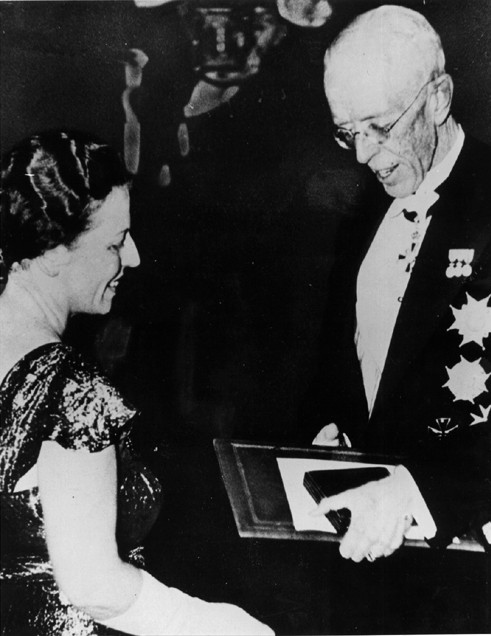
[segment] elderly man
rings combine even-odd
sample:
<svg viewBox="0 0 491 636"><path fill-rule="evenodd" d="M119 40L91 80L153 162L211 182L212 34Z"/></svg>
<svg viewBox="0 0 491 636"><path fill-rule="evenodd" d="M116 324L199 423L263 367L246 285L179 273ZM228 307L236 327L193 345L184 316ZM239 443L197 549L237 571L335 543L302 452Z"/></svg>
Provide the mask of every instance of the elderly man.
<svg viewBox="0 0 491 636"><path fill-rule="evenodd" d="M491 540L491 451L491 150L466 135L450 113L453 81L445 71L445 60L439 36L422 15L404 7L384 6L361 15L338 36L325 56L325 89L334 122L334 138L340 146L355 153L357 161L368 166L378 182L368 195L365 214L346 222L333 272L318 376L305 403L302 426L311 427L310 440L319 445L352 444L355 448L403 457L392 476L322 501L318 513L346 507L351 510L351 526L341 542L341 555L356 562L390 555L401 545L413 518L423 527L427 539L445 546L455 537L473 529L486 546Z"/></svg>

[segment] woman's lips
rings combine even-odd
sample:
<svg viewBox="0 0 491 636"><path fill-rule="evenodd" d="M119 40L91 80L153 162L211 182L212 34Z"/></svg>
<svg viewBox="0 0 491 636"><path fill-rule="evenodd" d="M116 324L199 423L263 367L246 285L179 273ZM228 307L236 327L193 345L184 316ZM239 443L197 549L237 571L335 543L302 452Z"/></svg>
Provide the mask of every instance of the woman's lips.
<svg viewBox="0 0 491 636"><path fill-rule="evenodd" d="M113 280L112 282L108 284L108 288L113 292L115 293L120 280L120 278Z"/></svg>

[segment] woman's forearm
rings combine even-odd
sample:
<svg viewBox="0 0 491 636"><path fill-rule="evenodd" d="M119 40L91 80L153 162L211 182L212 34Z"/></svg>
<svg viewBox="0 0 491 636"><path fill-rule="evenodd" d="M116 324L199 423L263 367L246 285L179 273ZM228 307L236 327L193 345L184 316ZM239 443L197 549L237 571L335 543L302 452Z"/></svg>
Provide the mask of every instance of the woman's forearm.
<svg viewBox="0 0 491 636"><path fill-rule="evenodd" d="M43 442L38 461L38 479L48 548L57 584L73 605L82 609L98 620L120 614L128 609L138 596L141 586L141 572L120 559L115 537L117 506L117 469L115 449L112 445L100 452L92 453L65 449L55 442Z"/></svg>
<svg viewBox="0 0 491 636"><path fill-rule="evenodd" d="M205 634L209 636L256 635L272 634L271 630L237 607L218 603L209 603L189 596L156 580L147 573L121 561L115 538L116 516L116 458L113 446L97 453L65 450L55 442L44 442L38 461L39 486L43 510L48 548L57 584L72 604L83 610L97 621L114 629L139 636L192 636Z"/></svg>
<svg viewBox="0 0 491 636"><path fill-rule="evenodd" d="M92 572L84 572L82 576L67 577L63 583L57 581L60 588L72 604L89 615L96 621L102 622L123 614L132 606L140 594L142 583L142 571L125 562L120 562L111 568L94 568Z"/></svg>

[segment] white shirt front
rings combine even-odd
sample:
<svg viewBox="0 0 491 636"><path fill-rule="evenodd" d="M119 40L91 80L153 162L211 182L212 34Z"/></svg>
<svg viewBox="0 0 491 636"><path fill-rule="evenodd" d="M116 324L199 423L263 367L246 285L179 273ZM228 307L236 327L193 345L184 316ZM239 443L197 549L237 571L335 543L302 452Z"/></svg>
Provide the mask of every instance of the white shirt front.
<svg viewBox="0 0 491 636"><path fill-rule="evenodd" d="M357 326L355 339L370 415L373 408L394 328L402 301L418 254L425 235L431 221L431 215L426 214L439 197L435 190L449 175L462 148L464 140L464 133L459 125L457 138L450 151L440 163L430 170L416 192L408 197L395 199L390 206L375 236L359 271L357 283L357 299L356 308ZM416 221L407 220L402 210L417 212Z"/></svg>

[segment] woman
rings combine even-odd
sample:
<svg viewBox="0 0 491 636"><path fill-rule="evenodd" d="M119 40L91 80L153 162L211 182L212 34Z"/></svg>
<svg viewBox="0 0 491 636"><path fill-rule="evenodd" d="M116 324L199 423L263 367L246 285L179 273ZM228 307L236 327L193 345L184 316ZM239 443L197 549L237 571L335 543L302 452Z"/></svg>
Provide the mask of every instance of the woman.
<svg viewBox="0 0 491 636"><path fill-rule="evenodd" d="M34 136L12 150L5 158L2 173L0 243L8 279L0 300L0 483L2 499L3 587L3 633L80 635L106 633L109 628L132 634L267 634L271 630L233 605L206 603L162 584L143 570L120 558L125 537L140 540L157 514L160 488L154 477L131 462L128 434L135 411L101 375L61 341L68 318L75 313L104 314L109 311L125 268L139 265L139 255L130 233L129 190L127 175L117 155L107 146L78 133L53 132Z"/></svg>

